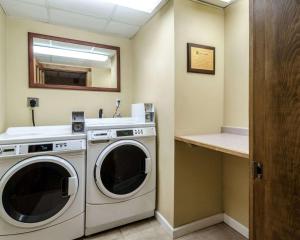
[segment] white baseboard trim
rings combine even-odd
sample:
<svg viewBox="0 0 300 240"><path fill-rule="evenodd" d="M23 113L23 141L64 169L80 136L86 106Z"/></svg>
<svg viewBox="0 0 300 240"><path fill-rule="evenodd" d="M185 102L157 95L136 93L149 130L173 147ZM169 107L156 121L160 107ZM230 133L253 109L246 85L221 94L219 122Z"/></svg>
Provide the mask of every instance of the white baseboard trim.
<svg viewBox="0 0 300 240"><path fill-rule="evenodd" d="M239 233L247 238L249 238L249 232L248 228L247 228L232 218L225 214L219 214L203 219L184 225L177 228L173 228L171 224L165 219L163 215L156 211L155 216L157 220L170 236L174 239L178 238L193 232L224 222L225 223Z"/></svg>
<svg viewBox="0 0 300 240"><path fill-rule="evenodd" d="M173 237L174 228L172 226L164 217L165 216L161 215L158 211L155 211L155 216L156 220L160 223L164 230L172 237Z"/></svg>
<svg viewBox="0 0 300 240"><path fill-rule="evenodd" d="M223 214L218 214L213 216L200 220L184 225L174 229L173 238L175 239L193 232L218 224L223 222Z"/></svg>
<svg viewBox="0 0 300 240"><path fill-rule="evenodd" d="M171 237L174 239L181 237L188 234L217 224L223 222L224 217L223 214L219 214L203 219L184 225L177 228L173 228L165 218L158 212L156 212L156 217L158 221Z"/></svg>
<svg viewBox="0 0 300 240"><path fill-rule="evenodd" d="M237 221L226 214L224 214L224 223L225 223L236 231L238 232L242 235L248 239L249 239L249 229Z"/></svg>

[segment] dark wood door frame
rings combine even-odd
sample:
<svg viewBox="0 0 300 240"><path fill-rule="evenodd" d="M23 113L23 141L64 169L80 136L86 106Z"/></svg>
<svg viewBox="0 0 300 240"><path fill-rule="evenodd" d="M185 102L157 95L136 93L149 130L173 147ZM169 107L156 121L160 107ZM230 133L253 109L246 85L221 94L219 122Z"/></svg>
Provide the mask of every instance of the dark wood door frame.
<svg viewBox="0 0 300 240"><path fill-rule="evenodd" d="M249 65L250 63L249 70L249 148L250 170L250 179L249 184L250 182L249 191L250 189L249 196L249 229L249 238L250 240L254 240L254 228L253 203L253 191L254 193L253 184L253 176L252 172L253 154L253 121L254 121L253 116L253 68L254 70L253 61L254 56L253 51L253 40L254 42L253 30L254 26L253 21L254 21L253 10L254 6L253 5L253 0L249 0L250 31L249 35L250 39L249 44L250 42L249 53L250 58Z"/></svg>
<svg viewBox="0 0 300 240"><path fill-rule="evenodd" d="M251 179L250 190L250 240L300 240L300 36L300 0L250 0L250 20L251 26L250 37L250 140L250 160L263 163L264 168L263 180Z"/></svg>

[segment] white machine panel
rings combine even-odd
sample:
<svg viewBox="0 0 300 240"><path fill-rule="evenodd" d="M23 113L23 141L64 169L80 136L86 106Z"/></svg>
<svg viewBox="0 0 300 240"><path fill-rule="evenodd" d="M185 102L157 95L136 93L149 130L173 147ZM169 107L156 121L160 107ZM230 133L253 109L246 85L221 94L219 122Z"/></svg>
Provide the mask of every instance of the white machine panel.
<svg viewBox="0 0 300 240"><path fill-rule="evenodd" d="M47 142L37 143L20 144L12 145L0 145L0 158L2 157L15 156L31 154L55 152L76 151L86 150L86 141L84 140L70 140L68 141Z"/></svg>
<svg viewBox="0 0 300 240"><path fill-rule="evenodd" d="M107 140L120 139L143 137L147 137L156 136L156 132L155 127L150 127L146 128L137 128L119 129L99 130L92 131L88 132L88 140L91 141L98 141Z"/></svg>

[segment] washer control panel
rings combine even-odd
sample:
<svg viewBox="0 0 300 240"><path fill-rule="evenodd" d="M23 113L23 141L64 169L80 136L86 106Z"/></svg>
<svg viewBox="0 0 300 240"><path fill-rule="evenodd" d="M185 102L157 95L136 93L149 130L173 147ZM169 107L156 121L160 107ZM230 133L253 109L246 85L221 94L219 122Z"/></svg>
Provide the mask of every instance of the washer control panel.
<svg viewBox="0 0 300 240"><path fill-rule="evenodd" d="M133 138L142 137L147 137L156 136L156 131L155 127L147 127L145 128L139 128L119 129L99 130L92 131L88 132L88 140L93 141L99 141L103 140L103 141L107 140L116 139Z"/></svg>
<svg viewBox="0 0 300 240"><path fill-rule="evenodd" d="M46 153L57 152L72 151L76 151L85 150L86 148L86 141L84 140L70 140L68 141L47 142L37 143L20 144L10 145L0 145L0 157L15 156L31 154Z"/></svg>

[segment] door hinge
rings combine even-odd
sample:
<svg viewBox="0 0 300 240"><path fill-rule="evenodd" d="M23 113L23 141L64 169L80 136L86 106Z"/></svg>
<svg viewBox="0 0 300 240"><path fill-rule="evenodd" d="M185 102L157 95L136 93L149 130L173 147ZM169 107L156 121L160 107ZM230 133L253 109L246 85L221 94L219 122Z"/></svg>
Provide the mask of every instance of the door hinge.
<svg viewBox="0 0 300 240"><path fill-rule="evenodd" d="M252 164L252 171L253 179L257 179L259 180L263 179L263 164L258 162L253 161Z"/></svg>

